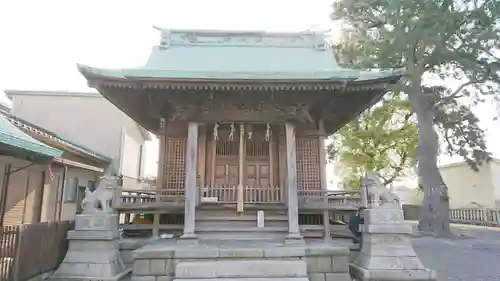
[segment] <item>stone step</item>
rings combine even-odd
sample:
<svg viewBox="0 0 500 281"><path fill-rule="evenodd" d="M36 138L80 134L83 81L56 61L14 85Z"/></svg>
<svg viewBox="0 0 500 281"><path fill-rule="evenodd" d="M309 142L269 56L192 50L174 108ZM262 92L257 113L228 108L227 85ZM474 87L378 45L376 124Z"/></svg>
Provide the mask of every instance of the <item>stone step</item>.
<svg viewBox="0 0 500 281"><path fill-rule="evenodd" d="M263 278L267 279L272 278L279 278L281 281L284 278L305 278L307 281L307 265L305 261L301 260L231 260L227 261L222 260L218 261L182 261L177 264L175 270L175 280L196 279L215 279L224 278L224 280L231 279L235 279L242 280L242 278Z"/></svg>
<svg viewBox="0 0 500 281"><path fill-rule="evenodd" d="M288 226L268 226L260 228L256 227L218 227L214 226L210 227L202 227L196 226L196 232L200 239L213 239L217 238L222 239L266 239L283 238L287 235L288 231Z"/></svg>
<svg viewBox="0 0 500 281"><path fill-rule="evenodd" d="M203 279L203 281L309 281L309 278L305 277L286 278L278 277L280 278L273 277L275 278L213 278ZM181 281L179 280L186 281L200 281L200 279L174 279L174 281Z"/></svg>

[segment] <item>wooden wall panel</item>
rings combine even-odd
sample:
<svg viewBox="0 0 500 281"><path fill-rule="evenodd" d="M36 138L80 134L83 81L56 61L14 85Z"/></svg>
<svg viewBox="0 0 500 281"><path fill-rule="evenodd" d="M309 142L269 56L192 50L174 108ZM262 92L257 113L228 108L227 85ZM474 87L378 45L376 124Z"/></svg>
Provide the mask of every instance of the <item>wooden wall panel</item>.
<svg viewBox="0 0 500 281"><path fill-rule="evenodd" d="M206 163L206 151L207 147L206 130L206 126L202 125L199 128L198 139L197 168L197 178L200 182L199 183L200 185L204 185L205 181Z"/></svg>
<svg viewBox="0 0 500 281"><path fill-rule="evenodd" d="M277 150L278 164L279 186L283 187L285 191L286 192L287 192L286 185L285 187L286 167L286 143L284 131L284 127L280 126L278 129L277 140L278 149Z"/></svg>
<svg viewBox="0 0 500 281"><path fill-rule="evenodd" d="M159 153L163 153L164 161L162 170L163 174L163 180L162 188L169 189L184 189L185 175L185 159L186 151L187 129L187 122L167 122L165 130L165 138L164 151Z"/></svg>
<svg viewBox="0 0 500 281"><path fill-rule="evenodd" d="M178 137L172 137L168 136L166 142L166 153L164 177L164 182L163 187L167 189L184 189L185 175L185 164L186 142L186 138Z"/></svg>
<svg viewBox="0 0 500 281"><path fill-rule="evenodd" d="M166 158L166 139L165 130L164 128L159 136L159 155L158 160L157 175L156 184L158 189L164 188L164 180L166 168L165 166Z"/></svg>

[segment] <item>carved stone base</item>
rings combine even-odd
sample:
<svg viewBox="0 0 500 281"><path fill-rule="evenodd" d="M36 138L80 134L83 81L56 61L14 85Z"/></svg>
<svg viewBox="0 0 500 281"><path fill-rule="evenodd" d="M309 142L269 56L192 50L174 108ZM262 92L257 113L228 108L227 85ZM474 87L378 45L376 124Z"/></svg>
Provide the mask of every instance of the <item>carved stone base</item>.
<svg viewBox="0 0 500 281"><path fill-rule="evenodd" d="M127 270L121 258L119 250L119 233L117 229L117 225L118 219L116 215L110 214L82 214L76 216L75 225L75 230L68 232L69 248L67 253L63 261L59 267L49 279L55 281L70 280L75 281L86 280L119 280L130 272L130 269Z"/></svg>
<svg viewBox="0 0 500 281"><path fill-rule="evenodd" d="M435 271L425 268L416 254L411 243L411 235L412 229L411 225L404 222L402 210L394 209L375 208L365 210L365 222L361 250L359 256L350 267L351 274L355 280L399 281L404 280L436 280L436 275Z"/></svg>

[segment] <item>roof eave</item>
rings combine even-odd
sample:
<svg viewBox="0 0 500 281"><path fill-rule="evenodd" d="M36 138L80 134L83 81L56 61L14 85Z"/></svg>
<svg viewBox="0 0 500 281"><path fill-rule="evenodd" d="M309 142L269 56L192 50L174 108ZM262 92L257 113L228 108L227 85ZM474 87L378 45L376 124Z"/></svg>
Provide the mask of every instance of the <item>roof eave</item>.
<svg viewBox="0 0 500 281"><path fill-rule="evenodd" d="M123 69L113 70L96 68L79 64L77 66L79 71L89 82L102 79L117 82L184 82L207 82L216 83L220 82L231 83L306 83L343 83L355 81L356 82L374 82L381 79L385 79L397 77L401 77L404 73L404 69L389 70L381 72L362 72L353 70L339 69L339 73L343 74L338 76L330 74L332 76L315 77L315 75L310 75L310 77L303 77L295 73L295 77L285 75L281 78L257 78L251 75L245 76L246 73L236 73L240 75L231 77L225 73L220 73L217 75L212 75L206 76L200 75L197 77L171 77L167 75L151 76L152 77L128 73L131 71L142 70L140 69L131 69L127 70ZM141 69L147 71L147 69Z"/></svg>

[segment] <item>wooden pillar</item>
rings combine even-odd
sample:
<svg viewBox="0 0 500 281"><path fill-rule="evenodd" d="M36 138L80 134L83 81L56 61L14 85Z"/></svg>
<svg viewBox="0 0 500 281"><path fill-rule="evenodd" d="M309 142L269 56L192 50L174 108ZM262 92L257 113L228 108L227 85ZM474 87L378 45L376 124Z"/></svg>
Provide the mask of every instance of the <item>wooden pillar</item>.
<svg viewBox="0 0 500 281"><path fill-rule="evenodd" d="M283 203L285 203L287 196L288 190L287 192L286 179L286 143L284 133L284 128L280 126L280 127L276 129L277 137L276 136L277 142L277 154L278 176L278 183L280 190L280 196Z"/></svg>
<svg viewBox="0 0 500 281"><path fill-rule="evenodd" d="M1 191L0 196L0 226L4 227L3 226L4 219L6 211L7 202L8 194L8 190L10 181L11 169L11 164L7 162L4 166L4 168L2 180L2 185L0 188Z"/></svg>
<svg viewBox="0 0 500 281"><path fill-rule="evenodd" d="M243 212L244 210L243 194L244 190L243 184L244 184L243 180L244 166L244 158L245 154L244 147L245 136L244 131L244 124L242 123L240 124L239 145L239 174L238 178L239 180L238 184L237 205L237 212Z"/></svg>
<svg viewBox="0 0 500 281"><path fill-rule="evenodd" d="M195 222L196 200L196 171L197 165L198 123L194 122L188 122L188 133L186 149L185 170L185 202L184 225L184 230L181 239L196 239L197 237L195 233Z"/></svg>
<svg viewBox="0 0 500 281"><path fill-rule="evenodd" d="M320 120L318 126L318 150L320 170L321 184L321 189L323 190L327 190L327 185L326 170L327 160L325 144L326 132L325 132L323 120Z"/></svg>
<svg viewBox="0 0 500 281"><path fill-rule="evenodd" d="M207 130L206 125L201 125L199 129L199 136L197 160L197 205L201 204L202 193L203 195L203 190L205 186L205 180L207 163L206 158L207 143L206 134Z"/></svg>
<svg viewBox="0 0 500 281"><path fill-rule="evenodd" d="M34 171L33 173L37 175L37 179L39 175L39 177L40 181L34 182L35 185L33 202L32 207L32 212L31 223L37 223L41 221L42 208L43 202L44 189L45 185L46 174L43 170L43 172Z"/></svg>
<svg viewBox="0 0 500 281"><path fill-rule="evenodd" d="M63 164L64 168L63 167L62 178L58 183L58 206L56 218L55 220L62 220L63 208L63 200L64 192L66 185L67 178L68 166L65 164Z"/></svg>
<svg viewBox="0 0 500 281"><path fill-rule="evenodd" d="M269 184L271 189L274 190L275 185L275 181L274 179L275 175L274 152L274 143L273 138L272 129L270 126L269 131L269 137L268 141L269 149L269 172L270 172L269 176L270 176L269 180L270 184ZM273 197L271 198L275 199L273 194Z"/></svg>
<svg viewBox="0 0 500 281"><path fill-rule="evenodd" d="M210 181L210 187L215 187L215 174L216 156L217 158L216 151L217 141L215 135L215 131L217 128L217 124L214 125L214 126L212 135L210 139L210 168L209 166L210 172L210 178L209 183Z"/></svg>
<svg viewBox="0 0 500 281"><path fill-rule="evenodd" d="M298 217L299 216L298 209L297 181L296 153L295 127L294 124L287 122L285 125L286 149L286 162L287 166L286 175L286 180L288 192L287 200L288 206L288 211L289 233L286 239L300 240L302 239L299 226Z"/></svg>
<svg viewBox="0 0 500 281"><path fill-rule="evenodd" d="M321 189L323 192L323 196L325 207L329 204L327 187L326 170L327 161L326 160L326 154L325 143L326 133L324 128L324 124L323 120L320 120L318 126L318 150L320 171L321 185ZM323 209L324 240L331 240L330 218L328 209Z"/></svg>
<svg viewBox="0 0 500 281"><path fill-rule="evenodd" d="M166 122L164 118L160 118L159 141L158 163L157 172L156 185L157 193L156 191L155 201L158 202L160 201L161 193L157 190L166 188L164 181L165 168L166 158ZM159 233L161 214L156 211L153 215L153 228L152 233L153 237L158 237ZM127 219L130 221L130 218Z"/></svg>
<svg viewBox="0 0 500 281"><path fill-rule="evenodd" d="M159 140L159 149L158 166L157 170L156 187L157 189L161 189L165 188L164 185L165 162L166 160L166 123L165 119L162 118L160 121Z"/></svg>

